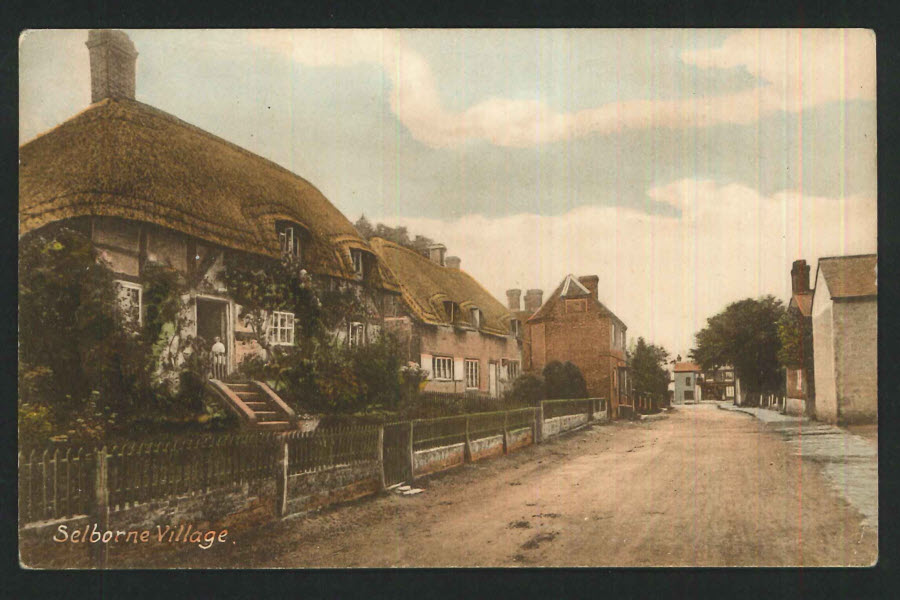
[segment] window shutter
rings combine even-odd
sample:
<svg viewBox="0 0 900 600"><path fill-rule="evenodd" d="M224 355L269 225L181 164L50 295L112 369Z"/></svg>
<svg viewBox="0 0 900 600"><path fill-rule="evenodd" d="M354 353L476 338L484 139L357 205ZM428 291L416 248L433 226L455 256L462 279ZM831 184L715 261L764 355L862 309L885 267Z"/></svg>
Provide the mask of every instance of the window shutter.
<svg viewBox="0 0 900 600"><path fill-rule="evenodd" d="M432 380L434 376L432 360L432 355L423 353L422 352L420 360L420 367L428 371L427 379Z"/></svg>
<svg viewBox="0 0 900 600"><path fill-rule="evenodd" d="M464 362L464 358L454 358L454 381L464 381L465 377Z"/></svg>

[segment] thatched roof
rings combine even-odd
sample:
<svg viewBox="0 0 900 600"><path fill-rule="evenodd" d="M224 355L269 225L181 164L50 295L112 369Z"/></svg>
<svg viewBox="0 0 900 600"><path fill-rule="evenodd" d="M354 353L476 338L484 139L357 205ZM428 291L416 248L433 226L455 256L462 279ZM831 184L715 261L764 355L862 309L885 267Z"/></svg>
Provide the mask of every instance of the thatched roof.
<svg viewBox="0 0 900 600"><path fill-rule="evenodd" d="M451 323L443 307L443 301L455 301L468 319L468 309L479 308L482 313L481 331L499 335L508 335L510 314L503 304L496 299L473 278L462 270L443 266L416 252L381 238L372 238L370 245L390 269L398 282L403 299L416 318L427 324L440 325L462 324L457 320Z"/></svg>
<svg viewBox="0 0 900 600"><path fill-rule="evenodd" d="M19 236L53 222L81 216L112 216L157 224L220 246L275 257L279 256L280 249L274 223L279 220L293 221L308 230L312 244L304 251L313 272L348 278L354 277L349 252L351 247L372 251L347 219L314 185L276 164L164 112L134 100L107 98L20 147L19 210ZM397 288L387 281L384 286Z"/></svg>
<svg viewBox="0 0 900 600"><path fill-rule="evenodd" d="M847 256L827 257L819 259L818 268L821 270L832 298L877 297L877 254Z"/></svg>
<svg viewBox="0 0 900 600"><path fill-rule="evenodd" d="M527 320L531 322L538 322L552 317L554 307L563 298L584 298L595 307L598 314L609 317L618 324L627 329L623 321L594 296L589 290L582 285L574 275L570 274L564 278L556 289L537 311Z"/></svg>

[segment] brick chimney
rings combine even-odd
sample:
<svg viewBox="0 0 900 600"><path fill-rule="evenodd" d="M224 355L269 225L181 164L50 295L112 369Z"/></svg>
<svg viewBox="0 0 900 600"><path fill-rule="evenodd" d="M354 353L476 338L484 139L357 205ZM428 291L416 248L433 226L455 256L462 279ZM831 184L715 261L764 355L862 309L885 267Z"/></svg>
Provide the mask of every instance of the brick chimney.
<svg viewBox="0 0 900 600"><path fill-rule="evenodd" d="M810 268L806 263L806 261L801 259L793 262L791 271L792 287L792 294L802 294L810 291L810 283L809 278L810 272Z"/></svg>
<svg viewBox="0 0 900 600"><path fill-rule="evenodd" d="M508 309L512 311L517 311L521 310L521 289L508 289L506 293L508 300Z"/></svg>
<svg viewBox="0 0 900 600"><path fill-rule="evenodd" d="M444 258L446 251L446 247L442 244L433 244L428 247L429 259L443 267L445 263Z"/></svg>
<svg viewBox="0 0 900 600"><path fill-rule="evenodd" d="M530 289L526 291L524 302L524 307L526 311L532 314L538 310L542 304L543 291L540 289Z"/></svg>
<svg viewBox="0 0 900 600"><path fill-rule="evenodd" d="M589 290L592 295L595 299L599 299L598 294L598 289L599 277L596 275L578 276L578 281Z"/></svg>
<svg viewBox="0 0 900 600"><path fill-rule="evenodd" d="M92 104L107 98L135 99L135 77L137 52L131 40L124 32L116 30L90 30L86 44L90 58Z"/></svg>
<svg viewBox="0 0 900 600"><path fill-rule="evenodd" d="M460 258L455 256L449 256L444 259L446 267L452 269L459 270L461 262Z"/></svg>

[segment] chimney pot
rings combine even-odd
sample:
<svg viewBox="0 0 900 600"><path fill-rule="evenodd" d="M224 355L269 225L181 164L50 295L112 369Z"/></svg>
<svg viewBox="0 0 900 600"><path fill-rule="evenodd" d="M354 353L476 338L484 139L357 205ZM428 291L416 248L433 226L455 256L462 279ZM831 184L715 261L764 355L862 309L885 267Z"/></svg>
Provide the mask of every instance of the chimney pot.
<svg viewBox="0 0 900 600"><path fill-rule="evenodd" d="M460 258L455 256L449 256L444 258L446 267L457 270L459 270L461 262Z"/></svg>
<svg viewBox="0 0 900 600"><path fill-rule="evenodd" d="M508 300L508 308L512 311L517 311L521 310L521 289L508 289L506 293Z"/></svg>
<svg viewBox="0 0 900 600"><path fill-rule="evenodd" d="M524 302L525 306L525 310L532 314L538 310L542 304L543 291L540 289L530 289L526 291Z"/></svg>
<svg viewBox="0 0 900 600"><path fill-rule="evenodd" d="M444 258L446 251L446 247L442 244L434 244L428 247L429 258L434 262L443 266L445 265Z"/></svg>
<svg viewBox="0 0 900 600"><path fill-rule="evenodd" d="M801 259L793 262L791 271L792 289L792 294L797 294L808 293L810 290L810 281L809 283L810 267L806 263L806 261Z"/></svg>
<svg viewBox="0 0 900 600"><path fill-rule="evenodd" d="M107 98L116 98L135 99L135 77L137 52L131 40L124 32L116 30L90 30L86 44L89 50L91 77L91 90L92 104Z"/></svg>

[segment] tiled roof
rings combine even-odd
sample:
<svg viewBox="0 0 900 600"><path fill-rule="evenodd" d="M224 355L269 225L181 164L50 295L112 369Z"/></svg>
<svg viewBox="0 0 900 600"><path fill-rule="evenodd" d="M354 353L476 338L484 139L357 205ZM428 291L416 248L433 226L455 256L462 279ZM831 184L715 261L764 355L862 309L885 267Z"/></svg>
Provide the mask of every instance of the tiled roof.
<svg viewBox="0 0 900 600"><path fill-rule="evenodd" d="M811 316L813 294L809 292L805 293L799 294L793 294L791 303L797 307L801 315L807 317Z"/></svg>
<svg viewBox="0 0 900 600"><path fill-rule="evenodd" d="M698 372L702 370L697 364L690 362L677 362L674 368L674 372Z"/></svg>
<svg viewBox="0 0 900 600"><path fill-rule="evenodd" d="M417 318L428 324L451 325L443 306L443 301L453 301L464 312L463 319L455 319L452 324L468 325L468 309L477 308L482 312L481 331L501 335L509 334L510 313L504 305L496 299L473 278L462 270L443 266L416 252L381 238L372 238L369 243L398 282L403 299Z"/></svg>
<svg viewBox="0 0 900 600"><path fill-rule="evenodd" d="M817 268L821 270L832 298L849 298L854 297L877 296L877 254L844 256L821 258Z"/></svg>
<svg viewBox="0 0 900 600"><path fill-rule="evenodd" d="M582 297L587 297L599 310L600 314L606 315L613 319L624 327L626 325L618 317L601 302L591 294L589 290L582 284L578 280L574 275L568 274L550 296L543 304L528 320L536 322L549 316L552 312L552 306L562 298L569 298L575 296Z"/></svg>

